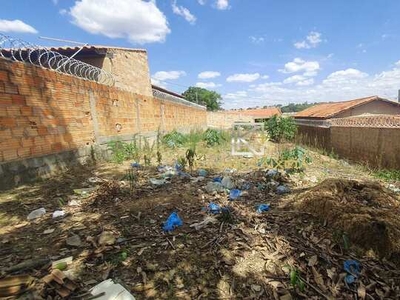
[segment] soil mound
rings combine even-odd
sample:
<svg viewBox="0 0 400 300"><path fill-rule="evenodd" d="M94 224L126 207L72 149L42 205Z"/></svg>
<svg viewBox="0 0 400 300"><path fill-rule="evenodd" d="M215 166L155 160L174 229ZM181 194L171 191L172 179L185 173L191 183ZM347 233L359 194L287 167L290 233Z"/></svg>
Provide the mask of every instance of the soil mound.
<svg viewBox="0 0 400 300"><path fill-rule="evenodd" d="M305 192L299 194L296 203L297 209L307 212L320 219L327 222L328 225L347 233L351 244L360 247L364 250L372 250L381 258L386 257L398 264L400 263L400 201L396 195L379 184L371 182L360 182L352 180L328 179L318 185Z"/></svg>

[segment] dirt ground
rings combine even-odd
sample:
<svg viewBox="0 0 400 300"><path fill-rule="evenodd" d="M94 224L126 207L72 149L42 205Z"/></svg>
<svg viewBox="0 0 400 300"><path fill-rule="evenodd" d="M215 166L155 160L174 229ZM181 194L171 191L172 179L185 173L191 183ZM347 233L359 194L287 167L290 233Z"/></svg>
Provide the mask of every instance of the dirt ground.
<svg viewBox="0 0 400 300"><path fill-rule="evenodd" d="M106 163L76 167L33 185L26 185L0 194L0 298L10 286L28 290L20 299L61 299L60 292L63 282L51 285L44 283L43 278L52 272L52 262L71 256L73 261L62 267L65 276L75 283L76 288L65 299L93 299L87 292L92 287L108 278L120 283L137 299L400 299L399 244L399 196L385 188L387 183L376 181L364 168L309 151L313 160L302 174L266 176L267 168L257 166L258 158L232 157L227 146L199 150L195 168L190 173L191 177L172 175L164 185L157 186L149 182L150 177L160 179L163 174L155 167L131 168L129 161L121 165ZM241 189L242 193L238 199L229 202L229 193L225 190L216 192L208 191L207 185L217 177L231 177L235 188ZM353 283L346 283L347 274L342 264L350 259L359 261L361 269ZM183 221L183 225L166 234L162 229L163 224L172 212L176 212ZM172 166L182 150L164 151L163 163ZM40 218L27 221L29 212L44 207L47 213ZM212 214L207 208L212 201L225 209L221 214ZM276 189L277 184L288 186L291 193L279 194ZM283 148L269 143L268 155L275 154ZM269 211L259 213L255 210L261 204L270 204ZM63 209L65 216L52 219L52 212ZM208 170L205 178L199 178L198 169ZM128 178L133 174L137 180L131 188ZM7 283L10 278L14 280L14 285ZM87 192L82 192L82 188L92 188ZM18 275L28 275L24 277L10 277Z"/></svg>

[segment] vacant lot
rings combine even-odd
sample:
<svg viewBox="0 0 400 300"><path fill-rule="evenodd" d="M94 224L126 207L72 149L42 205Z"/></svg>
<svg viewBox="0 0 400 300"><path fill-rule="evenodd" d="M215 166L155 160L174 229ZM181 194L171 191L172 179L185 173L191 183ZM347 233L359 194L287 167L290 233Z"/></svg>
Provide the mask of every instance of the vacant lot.
<svg viewBox="0 0 400 300"><path fill-rule="evenodd" d="M76 167L36 184L23 186L0 195L0 267L4 275L29 274L34 280L27 288L34 299L59 299L60 286L51 287L43 283L42 278L51 272L51 262L71 256L73 261L58 267L78 286L67 298L90 298L84 294L93 286L110 277L123 285L138 299L398 299L400 295L400 246L399 196L387 188L387 182L379 182L363 168L307 150L312 161L299 173L274 172L265 164L260 165L258 159L231 155L229 143L212 147L198 145L194 168L178 171L173 167L180 157L185 156L186 148L161 148L162 163L173 168L157 168L154 157L149 166L131 167L132 160L121 164L99 163ZM169 232L163 232L163 224L172 212L176 212L184 224ZM275 157L286 148L294 148L291 144L280 145L269 143L266 156ZM349 280L349 274L344 268L344 262L351 259L359 261L360 270L353 270L353 281ZM42 217L27 221L29 212L43 207L47 211ZM241 190L240 196L232 201L228 198L233 189ZM219 214L209 210L209 203L217 204L222 210ZM260 213L256 210L260 204L269 204L269 210ZM66 215L52 219L55 210L62 210ZM0 283L0 291L7 288L4 278ZM291 189L289 193L284 193L278 186ZM224 177L222 185L217 182Z"/></svg>

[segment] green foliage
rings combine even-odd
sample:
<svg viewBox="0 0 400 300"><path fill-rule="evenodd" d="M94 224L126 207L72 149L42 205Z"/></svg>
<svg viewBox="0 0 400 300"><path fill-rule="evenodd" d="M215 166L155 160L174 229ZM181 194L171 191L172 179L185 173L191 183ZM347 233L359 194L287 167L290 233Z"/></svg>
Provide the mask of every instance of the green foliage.
<svg viewBox="0 0 400 300"><path fill-rule="evenodd" d="M186 152L186 160L189 166L191 171L192 171L194 166L196 154L196 150L193 148L188 148Z"/></svg>
<svg viewBox="0 0 400 300"><path fill-rule="evenodd" d="M292 103L287 104L289 105L281 106L280 108L283 113L290 112L298 112L306 109L318 103L313 103L303 102L305 103L298 104Z"/></svg>
<svg viewBox="0 0 400 300"><path fill-rule="evenodd" d="M214 91L211 91L203 88L197 87L190 87L182 94L185 98L185 99L191 102L197 103L201 105L205 105L209 111L215 111L221 109L221 102L222 98L221 95Z"/></svg>
<svg viewBox="0 0 400 300"><path fill-rule="evenodd" d="M182 168L182 170L185 170L187 165L187 161L185 157L181 156L183 157L178 157L177 162Z"/></svg>
<svg viewBox="0 0 400 300"><path fill-rule="evenodd" d="M132 192L134 189L138 180L138 176L136 172L136 171L131 168L126 171L126 173L124 179L128 180L129 182L130 191Z"/></svg>
<svg viewBox="0 0 400 300"><path fill-rule="evenodd" d="M386 181L400 181L400 170L380 170L375 173L374 174L375 177L382 179Z"/></svg>
<svg viewBox="0 0 400 300"><path fill-rule="evenodd" d="M275 115L267 121L266 120L265 126L267 131L269 135L272 140L279 143L284 140L288 141L293 140L297 131L297 127L293 118L291 117L283 117Z"/></svg>
<svg viewBox="0 0 400 300"><path fill-rule="evenodd" d="M112 157L112 161L119 164L128 159L135 159L135 161L139 161L140 155L140 148L137 142L136 135L133 140L129 143L118 140L108 142L107 147L108 150L111 151Z"/></svg>
<svg viewBox="0 0 400 300"><path fill-rule="evenodd" d="M157 161L158 165L161 165L162 163L162 153L158 150L156 154L157 156Z"/></svg>
<svg viewBox="0 0 400 300"><path fill-rule="evenodd" d="M214 129L210 129L209 127L204 133L204 141L206 142L207 146L211 146L220 145L224 142L227 141L226 137L222 131Z"/></svg>
<svg viewBox="0 0 400 300"><path fill-rule="evenodd" d="M293 172L303 172L305 164L308 164L312 162L311 157L307 153L305 149L297 146L292 149L286 149L281 153L277 159L269 157L267 158L261 158L259 161L259 165L265 164L270 167L277 169L287 170Z"/></svg>
<svg viewBox="0 0 400 300"><path fill-rule="evenodd" d="M291 266L290 271L290 275L289 273L290 278L290 282L293 287L296 288L296 287L299 288L300 291L303 292L305 288L305 284L303 280L301 278L299 272L296 268L292 268Z"/></svg>
<svg viewBox="0 0 400 300"><path fill-rule="evenodd" d="M162 141L162 142L170 148L173 148L182 147L186 141L186 137L182 133L178 132L175 130L172 131L163 136Z"/></svg>

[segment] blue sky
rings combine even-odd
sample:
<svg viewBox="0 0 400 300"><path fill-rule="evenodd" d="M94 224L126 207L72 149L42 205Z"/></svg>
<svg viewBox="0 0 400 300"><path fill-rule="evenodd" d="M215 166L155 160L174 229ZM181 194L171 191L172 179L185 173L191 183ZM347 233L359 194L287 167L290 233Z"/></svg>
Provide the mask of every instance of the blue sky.
<svg viewBox="0 0 400 300"><path fill-rule="evenodd" d="M279 0L166 0L162 1L118 0L37 0L3 1L0 16L0 32L35 43L49 46L57 43L39 39L39 36L55 37L92 44L109 45L147 49L151 74L155 83L177 92L182 92L189 86L195 85L215 90L222 95L225 108L251 107L309 101L315 102L344 100L377 94L389 98L395 98L400 85L400 1L396 0Z"/></svg>

